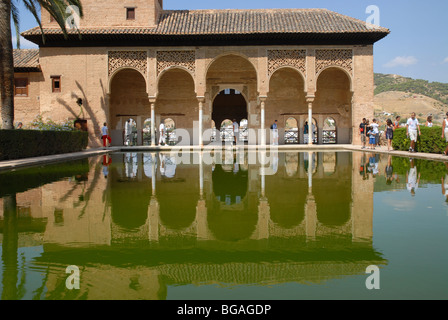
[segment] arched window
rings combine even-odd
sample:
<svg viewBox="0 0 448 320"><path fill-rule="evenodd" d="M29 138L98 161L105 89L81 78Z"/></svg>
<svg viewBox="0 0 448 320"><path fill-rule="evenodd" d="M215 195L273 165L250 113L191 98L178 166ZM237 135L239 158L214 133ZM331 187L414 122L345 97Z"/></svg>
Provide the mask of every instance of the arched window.
<svg viewBox="0 0 448 320"><path fill-rule="evenodd" d="M232 120L226 119L221 123L220 132L221 136L221 140L225 142L233 142L234 138L233 128L233 124Z"/></svg>
<svg viewBox="0 0 448 320"><path fill-rule="evenodd" d="M249 141L248 140L248 120L246 119L242 119L240 123L239 133L240 135L239 140L245 142Z"/></svg>
<svg viewBox="0 0 448 320"><path fill-rule="evenodd" d="M330 117L329 117L324 121L324 125L322 133L323 135L323 144L336 144L337 142L337 136L336 123L334 119Z"/></svg>
<svg viewBox="0 0 448 320"><path fill-rule="evenodd" d="M299 142L299 132L298 123L296 119L292 117L291 117L286 120L285 129L285 136L284 141L285 139L285 144L298 144Z"/></svg>
<svg viewBox="0 0 448 320"><path fill-rule="evenodd" d="M125 122L124 131L124 145L129 146L136 146L137 144L137 138L138 134L137 129L137 124L135 120L131 118L130 118Z"/></svg>
<svg viewBox="0 0 448 320"><path fill-rule="evenodd" d="M166 144L169 145L176 145L177 143L176 128L174 119L168 118L164 120L164 122L166 133Z"/></svg>

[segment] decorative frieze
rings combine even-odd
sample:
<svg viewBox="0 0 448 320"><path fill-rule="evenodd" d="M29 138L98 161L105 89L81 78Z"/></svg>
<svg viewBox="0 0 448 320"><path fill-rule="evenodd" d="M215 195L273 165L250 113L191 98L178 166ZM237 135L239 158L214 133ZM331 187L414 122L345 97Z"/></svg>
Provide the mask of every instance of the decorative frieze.
<svg viewBox="0 0 448 320"><path fill-rule="evenodd" d="M320 50L316 50L316 74L318 74L323 70L328 67L335 66L340 67L346 70L351 74L353 73L353 51L350 49L322 49Z"/></svg>
<svg viewBox="0 0 448 320"><path fill-rule="evenodd" d="M111 76L116 70L127 67L136 69L140 72L146 77L147 73L148 57L146 51L110 51L108 55L109 67L109 76Z"/></svg>
<svg viewBox="0 0 448 320"><path fill-rule="evenodd" d="M158 75L166 69L173 67L182 67L190 71L193 75L195 72L195 68L196 62L195 51L157 51L157 73Z"/></svg>
<svg viewBox="0 0 448 320"><path fill-rule="evenodd" d="M270 76L278 69L282 67L291 67L301 71L305 76L306 72L306 50L268 50L268 75Z"/></svg>

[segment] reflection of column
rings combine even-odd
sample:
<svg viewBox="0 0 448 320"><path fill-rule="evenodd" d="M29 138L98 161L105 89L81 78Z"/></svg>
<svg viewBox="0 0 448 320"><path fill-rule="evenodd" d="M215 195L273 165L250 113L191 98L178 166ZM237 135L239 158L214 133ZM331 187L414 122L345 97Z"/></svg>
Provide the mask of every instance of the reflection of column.
<svg viewBox="0 0 448 320"><path fill-rule="evenodd" d="M270 212L270 208L268 200L263 195L259 202L258 213L257 234L257 239L255 240L268 239L269 237L269 232Z"/></svg>
<svg viewBox="0 0 448 320"><path fill-rule="evenodd" d="M311 145L313 144L313 108L314 96L307 96L306 100L308 104L308 144Z"/></svg>
<svg viewBox="0 0 448 320"><path fill-rule="evenodd" d="M202 147L203 147L203 105L205 101L205 97L198 97L199 105L199 141L199 146Z"/></svg>
<svg viewBox="0 0 448 320"><path fill-rule="evenodd" d="M150 98L151 110L151 145L153 148L156 144L156 140L155 125L155 98Z"/></svg>
<svg viewBox="0 0 448 320"><path fill-rule="evenodd" d="M209 233L208 223L207 218L207 213L206 200L201 197L199 201L198 202L196 209L196 216L197 234L197 238L200 240L210 240Z"/></svg>
<svg viewBox="0 0 448 320"><path fill-rule="evenodd" d="M260 105L261 111L261 124L260 128L261 130L261 139L260 143L263 147L264 146L266 145L266 141L265 118L265 105L267 98L267 96L260 96L260 100L261 106Z"/></svg>
<svg viewBox="0 0 448 320"><path fill-rule="evenodd" d="M149 240L152 241L159 241L159 226L160 222L159 218L160 214L160 207L157 199L154 195L153 197L151 197L148 213L149 227L148 234L149 232Z"/></svg>
<svg viewBox="0 0 448 320"><path fill-rule="evenodd" d="M316 235L317 219L317 211L315 199L312 193L312 192L311 188L307 198L305 206L306 226L306 235L308 240L315 240Z"/></svg>
<svg viewBox="0 0 448 320"><path fill-rule="evenodd" d="M313 162L314 153L312 152L308 152L308 157L309 161L308 166L308 179L309 193L313 194L312 193L313 180L313 176L314 166L313 168L314 160Z"/></svg>
<svg viewBox="0 0 448 320"><path fill-rule="evenodd" d="M156 180L157 172L156 174L157 166L157 158L155 153L151 153L152 161L151 173L152 179L152 195L155 196L156 194Z"/></svg>
<svg viewBox="0 0 448 320"><path fill-rule="evenodd" d="M202 200L204 193L204 179L203 162L203 154L201 151L199 154L199 161L200 185L200 197Z"/></svg>

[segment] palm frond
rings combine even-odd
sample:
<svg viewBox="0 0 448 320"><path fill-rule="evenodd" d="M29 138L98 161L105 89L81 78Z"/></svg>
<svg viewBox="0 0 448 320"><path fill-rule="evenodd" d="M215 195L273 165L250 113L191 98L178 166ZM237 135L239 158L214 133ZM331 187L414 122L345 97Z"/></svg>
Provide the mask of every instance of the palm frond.
<svg viewBox="0 0 448 320"><path fill-rule="evenodd" d="M83 8L80 0L22 0L25 6L32 14L36 20L39 25L42 35L43 42L45 43L45 36L41 21L38 14L39 10L38 8L40 7L44 9L53 17L60 27L63 32L65 38L68 38L68 32L66 26L66 21L69 15L65 12L68 6L77 6L79 10L79 14L81 19L83 16ZM79 29L77 34L80 34Z"/></svg>
<svg viewBox="0 0 448 320"><path fill-rule="evenodd" d="M19 12L16 3L14 3L18 0L14 0L12 1L11 2L11 14L15 29L16 34L16 38L17 48L20 49L20 29Z"/></svg>

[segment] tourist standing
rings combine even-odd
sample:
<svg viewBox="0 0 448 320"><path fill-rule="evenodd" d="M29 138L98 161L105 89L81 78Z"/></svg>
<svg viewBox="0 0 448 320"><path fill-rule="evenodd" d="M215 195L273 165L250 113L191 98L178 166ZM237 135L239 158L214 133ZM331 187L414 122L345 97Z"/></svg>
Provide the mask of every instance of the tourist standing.
<svg viewBox="0 0 448 320"><path fill-rule="evenodd" d="M306 120L304 127L304 143L307 144L309 143L308 135L309 133L309 128L308 123Z"/></svg>
<svg viewBox="0 0 448 320"><path fill-rule="evenodd" d="M163 120L160 124L159 129L159 145L160 145L164 146L166 143L166 128Z"/></svg>
<svg viewBox="0 0 448 320"><path fill-rule="evenodd" d="M433 127L433 118L432 116L428 116L426 124L426 127L431 128Z"/></svg>
<svg viewBox="0 0 448 320"><path fill-rule="evenodd" d="M442 139L444 139L445 137L447 144L448 142L448 113L446 114L447 118L443 121L442 135ZM448 145L444 153L446 155L448 155Z"/></svg>
<svg viewBox="0 0 448 320"><path fill-rule="evenodd" d="M109 135L109 130L107 126L107 123L104 123L103 127L101 128L103 144L103 147L108 147L108 142L110 145L111 141L111 137Z"/></svg>
<svg viewBox="0 0 448 320"><path fill-rule="evenodd" d="M390 151L392 147L392 143L394 136L394 126L391 120L389 118L386 123L386 138L388 145L388 151Z"/></svg>
<svg viewBox="0 0 448 320"><path fill-rule="evenodd" d="M362 147L362 149L364 149L366 148L367 136L367 120L365 117L362 121L362 122L359 127L361 139Z"/></svg>
<svg viewBox="0 0 448 320"><path fill-rule="evenodd" d="M374 144L375 146L379 146L379 124L378 124L376 119L373 119L373 124L372 122L371 126L375 140Z"/></svg>
<svg viewBox="0 0 448 320"><path fill-rule="evenodd" d="M410 139L411 141L411 145L409 151L410 152L415 152L415 146L418 139L418 136L421 135L421 132L419 123L415 113L412 113L410 119L408 119L406 127L407 127L407 135Z"/></svg>
<svg viewBox="0 0 448 320"><path fill-rule="evenodd" d="M271 127L272 145L274 145L278 146L278 141L279 137L278 132L278 122L279 121L275 120Z"/></svg>
<svg viewBox="0 0 448 320"><path fill-rule="evenodd" d="M399 127L400 129L400 125L401 117L399 116L397 116L395 121L394 124L394 130L398 129Z"/></svg>
<svg viewBox="0 0 448 320"><path fill-rule="evenodd" d="M238 141L239 130L239 126L235 118L233 121L233 126L234 140L234 144L236 145Z"/></svg>
<svg viewBox="0 0 448 320"><path fill-rule="evenodd" d="M373 131L372 127L369 127L369 130L367 134L369 138L369 145L371 150L374 150L375 148L375 144L376 140L374 131Z"/></svg>

